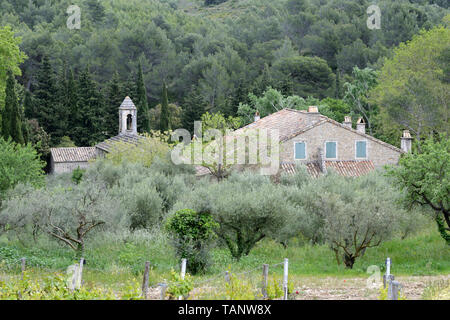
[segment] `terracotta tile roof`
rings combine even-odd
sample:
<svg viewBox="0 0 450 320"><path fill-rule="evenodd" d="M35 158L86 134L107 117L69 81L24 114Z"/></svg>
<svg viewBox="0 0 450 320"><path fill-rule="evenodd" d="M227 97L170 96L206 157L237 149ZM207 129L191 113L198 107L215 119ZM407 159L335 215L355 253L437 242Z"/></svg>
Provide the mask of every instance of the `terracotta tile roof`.
<svg viewBox="0 0 450 320"><path fill-rule="evenodd" d="M325 165L327 170L331 169L336 171L339 175L350 177L358 177L367 174L375 169L373 162L365 160L363 161L350 160L346 161L325 161ZM311 162L306 164L307 170L310 175L314 177L318 177L322 172L318 162ZM294 174L297 169L297 165L292 162L283 162L280 166L282 171L288 174Z"/></svg>
<svg viewBox="0 0 450 320"><path fill-rule="evenodd" d="M326 120L326 117L317 113L311 113L301 110L295 110L286 108L260 119L237 130L233 133L239 134L248 129L260 129L279 130L279 136L281 141L284 141L294 134L297 134Z"/></svg>
<svg viewBox="0 0 450 320"><path fill-rule="evenodd" d="M85 162L96 157L95 147L71 147L69 148L51 148L51 154L53 161L57 163L62 162Z"/></svg>
<svg viewBox="0 0 450 320"><path fill-rule="evenodd" d="M112 146L114 142L118 142L119 141L132 144L137 145L139 140L146 138L144 137L139 135L129 134L120 134L116 136L115 136L104 141L96 145L95 147L100 149L106 152L110 152Z"/></svg>

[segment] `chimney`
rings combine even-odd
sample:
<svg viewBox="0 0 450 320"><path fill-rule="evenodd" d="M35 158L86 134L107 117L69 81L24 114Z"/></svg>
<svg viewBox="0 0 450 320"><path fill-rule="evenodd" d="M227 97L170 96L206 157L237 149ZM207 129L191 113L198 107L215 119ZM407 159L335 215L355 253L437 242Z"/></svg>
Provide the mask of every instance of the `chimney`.
<svg viewBox="0 0 450 320"><path fill-rule="evenodd" d="M348 127L351 128L352 128L352 121L350 116L345 116L345 121L344 119L343 125Z"/></svg>
<svg viewBox="0 0 450 320"><path fill-rule="evenodd" d="M359 117L357 121L357 131L362 133L366 133L366 125L363 118L361 117Z"/></svg>
<svg viewBox="0 0 450 320"><path fill-rule="evenodd" d="M309 106L308 109L308 113L319 113L318 108L317 106Z"/></svg>
<svg viewBox="0 0 450 320"><path fill-rule="evenodd" d="M401 139L401 148L404 152L408 153L411 152L412 146L412 139L413 139L410 134L409 130L404 130L403 133L403 135Z"/></svg>
<svg viewBox="0 0 450 320"><path fill-rule="evenodd" d="M259 120L260 120L260 115L259 111L256 111L254 118L254 120L255 122Z"/></svg>

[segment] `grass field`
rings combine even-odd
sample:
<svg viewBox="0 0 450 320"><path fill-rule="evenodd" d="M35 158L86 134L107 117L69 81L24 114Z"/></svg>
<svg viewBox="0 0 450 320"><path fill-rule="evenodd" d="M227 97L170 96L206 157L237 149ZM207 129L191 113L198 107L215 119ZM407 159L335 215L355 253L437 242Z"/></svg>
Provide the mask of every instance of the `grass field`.
<svg viewBox="0 0 450 320"><path fill-rule="evenodd" d="M262 264L278 264L288 257L290 278L296 289L304 293L303 297L317 298L326 298L330 290L343 297L350 297L340 285L360 284L363 288L368 277L367 268L372 265L377 265L383 274L385 258L389 256L392 261L391 273L409 280L412 288L424 289L426 281L416 279L442 280L446 280L450 274L450 250L436 230L434 225L430 224L422 231L404 240L396 239L390 240L375 248L368 249L363 257L357 260L353 269L347 269L342 265L338 265L333 252L326 246L305 244L295 239L286 249L281 245L268 239L260 242L249 255L237 262L233 260L226 248L215 248L212 253L213 263L207 274L192 277L195 283L201 283L209 279L216 279L216 282L207 282L200 286L221 286L222 276L227 269L236 274L251 271L244 276L245 281L256 285L260 279ZM151 261L150 284L156 284L167 279L171 269L179 270L179 264L167 239L158 232L148 235L132 235L126 240L118 240L113 235L90 241L85 254L86 264L82 275L86 285L96 285L118 290L127 282L132 280L141 281L145 261ZM17 276L20 272L20 257L26 257L30 274L37 277L50 272L65 272L66 268L75 261L73 251L43 239L30 246L25 246L17 241L12 242L3 237L0 241L0 267L2 277ZM283 271L282 266L270 269L270 277L280 278ZM197 294L197 298L212 298L217 297L210 290L206 293ZM376 292L364 291L361 298L376 297ZM416 298L419 294L416 289L413 294Z"/></svg>

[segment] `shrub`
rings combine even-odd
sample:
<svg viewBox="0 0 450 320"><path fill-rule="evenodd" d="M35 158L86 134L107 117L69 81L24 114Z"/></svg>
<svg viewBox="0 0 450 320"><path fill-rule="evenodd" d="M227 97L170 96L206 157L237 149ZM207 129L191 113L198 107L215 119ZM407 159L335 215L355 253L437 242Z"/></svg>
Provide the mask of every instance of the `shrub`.
<svg viewBox="0 0 450 320"><path fill-rule="evenodd" d="M41 161L37 152L32 146L31 144L23 145L14 143L10 139L7 141L0 137L0 203L6 191L15 187L19 183L29 183L35 187L39 187L43 186L45 182L43 168L45 167L45 163Z"/></svg>
<svg viewBox="0 0 450 320"><path fill-rule="evenodd" d="M172 235L174 245L178 258L187 258L187 267L189 271L195 274L206 270L210 260L209 251L212 241L215 237L214 230L218 228L218 224L214 221L209 213L198 213L189 209L185 209L178 211L166 221L166 228Z"/></svg>

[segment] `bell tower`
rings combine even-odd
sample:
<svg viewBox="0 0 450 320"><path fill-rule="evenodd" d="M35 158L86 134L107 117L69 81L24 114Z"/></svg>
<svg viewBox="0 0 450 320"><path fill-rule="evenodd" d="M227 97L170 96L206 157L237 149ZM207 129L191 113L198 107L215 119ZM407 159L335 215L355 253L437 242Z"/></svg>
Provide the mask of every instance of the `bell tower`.
<svg viewBox="0 0 450 320"><path fill-rule="evenodd" d="M119 108L119 134L128 134L137 135L137 109L132 101L128 95L122 103Z"/></svg>

